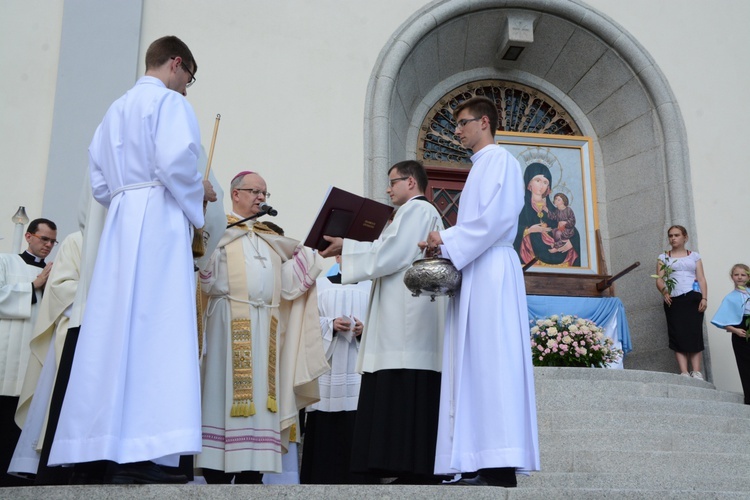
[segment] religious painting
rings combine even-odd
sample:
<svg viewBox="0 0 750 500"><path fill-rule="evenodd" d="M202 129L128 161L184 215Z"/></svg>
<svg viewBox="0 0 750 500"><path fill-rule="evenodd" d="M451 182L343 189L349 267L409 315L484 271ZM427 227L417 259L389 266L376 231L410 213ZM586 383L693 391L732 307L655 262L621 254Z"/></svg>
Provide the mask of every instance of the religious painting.
<svg viewBox="0 0 750 500"><path fill-rule="evenodd" d="M507 149L520 162L524 181L524 205L519 217L519 225L514 245L524 265L538 258L529 271L580 274L600 274L596 232L598 225L592 143L591 138L580 136L563 136L497 132L496 143Z"/></svg>

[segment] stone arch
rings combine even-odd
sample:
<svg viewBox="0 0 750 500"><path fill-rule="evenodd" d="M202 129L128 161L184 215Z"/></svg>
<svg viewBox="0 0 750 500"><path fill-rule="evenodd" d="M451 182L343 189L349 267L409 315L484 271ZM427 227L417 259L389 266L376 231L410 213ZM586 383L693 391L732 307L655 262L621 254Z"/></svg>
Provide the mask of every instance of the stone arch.
<svg viewBox="0 0 750 500"><path fill-rule="evenodd" d="M633 36L608 17L579 1L511 0L447 0L432 3L416 12L400 26L380 53L369 82L365 106L364 142L365 148L365 191L369 196L385 201L385 173L393 162L415 157L419 125L438 98L463 83L486 78L499 78L538 87L566 107L584 132L594 140L599 216L609 271L618 271L639 260L644 265L618 282L618 295L626 305L635 349L626 361L627 367L671 371L674 365L671 352L667 349L663 314L659 302L653 299L652 267L665 242L665 228L674 223L683 224L695 235L687 136L679 107L667 80L654 61ZM534 39L516 62L503 60L499 51L509 18L532 19Z"/></svg>

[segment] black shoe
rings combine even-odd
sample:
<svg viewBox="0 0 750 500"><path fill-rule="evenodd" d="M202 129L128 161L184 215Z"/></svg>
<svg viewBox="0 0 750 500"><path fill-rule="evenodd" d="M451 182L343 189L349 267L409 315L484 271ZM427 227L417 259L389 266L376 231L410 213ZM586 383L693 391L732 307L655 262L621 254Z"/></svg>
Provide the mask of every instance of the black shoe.
<svg viewBox="0 0 750 500"><path fill-rule="evenodd" d="M495 480L495 479L481 473L472 478L462 478L456 482L448 483L452 485L465 486L490 486L512 488L516 487L517 483L513 482L513 483Z"/></svg>
<svg viewBox="0 0 750 500"><path fill-rule="evenodd" d="M439 476L423 474L406 474L398 477L388 484L395 485L437 485L442 484L443 480L447 478L447 476Z"/></svg>
<svg viewBox="0 0 750 500"><path fill-rule="evenodd" d="M184 484L188 482L186 475L179 475L169 474L165 472L156 464L150 461L123 464L115 464L111 465L108 471L107 483L112 484Z"/></svg>
<svg viewBox="0 0 750 500"><path fill-rule="evenodd" d="M69 476L68 484L73 485L81 485L106 484L107 471L115 462L103 461L94 461L92 462L78 463L69 468L59 467L48 468L51 469L60 469L59 475L57 471L53 474L48 471L48 479L56 479L56 476L62 477L66 472ZM48 481L42 484L56 484L58 483Z"/></svg>

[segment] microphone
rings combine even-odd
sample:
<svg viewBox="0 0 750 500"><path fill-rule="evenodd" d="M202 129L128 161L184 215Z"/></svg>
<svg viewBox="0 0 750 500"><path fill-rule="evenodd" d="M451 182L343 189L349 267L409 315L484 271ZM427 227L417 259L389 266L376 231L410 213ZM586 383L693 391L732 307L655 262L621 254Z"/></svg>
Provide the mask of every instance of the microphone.
<svg viewBox="0 0 750 500"><path fill-rule="evenodd" d="M271 206L264 202L261 202L259 206L260 209L268 215L272 216L276 216L278 215L278 211L276 210Z"/></svg>

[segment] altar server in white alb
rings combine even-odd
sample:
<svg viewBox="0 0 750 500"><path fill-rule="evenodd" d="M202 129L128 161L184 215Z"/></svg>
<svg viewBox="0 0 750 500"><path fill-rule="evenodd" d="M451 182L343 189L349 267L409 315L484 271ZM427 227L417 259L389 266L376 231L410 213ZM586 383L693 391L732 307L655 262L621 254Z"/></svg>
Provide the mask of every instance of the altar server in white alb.
<svg viewBox="0 0 750 500"><path fill-rule="evenodd" d="M104 481L116 483L186 482L186 476L165 474L154 462L176 466L180 455L200 452L200 401L194 268L191 247L191 228L204 226L203 202L215 200L215 194L196 169L201 146L197 118L185 97L198 66L188 47L173 35L153 41L146 53L146 73L133 88L110 106L89 147L89 169L93 197L109 209L99 245L69 382L49 459L51 465L107 460L115 462Z"/></svg>
<svg viewBox="0 0 750 500"><path fill-rule="evenodd" d="M56 226L52 221L45 219L36 219L29 224L25 237L29 248L21 254L0 254L0 486L17 486L30 484L26 481L6 474L12 455L21 432L14 419L30 355L29 345L38 308L52 265L44 260L49 254L56 243Z"/></svg>
<svg viewBox="0 0 750 500"><path fill-rule="evenodd" d="M261 473L282 473L282 455L296 439L299 409L319 400L317 378L328 370L320 332L315 281L323 268L324 260L297 241L283 236L261 222L252 219L227 228L208 262L199 273L202 292L209 296L205 312L205 353L203 359L203 449L196 461L208 483L261 483ZM230 187L233 211L227 218L230 225L262 212L260 206L269 196L265 180L255 172L243 171L235 176ZM296 480L297 466L293 471Z"/></svg>
<svg viewBox="0 0 750 500"><path fill-rule="evenodd" d="M471 158L473 165L462 192L456 226L430 234L425 245L435 248L439 244L444 257L448 257L462 273L462 289L450 302L446 330L440 408L440 419L435 468L436 474L479 472L474 478L463 477L458 484L516 487L516 469L522 472L540 470L535 394L525 287L520 261L512 245L524 199L524 185L520 165L506 150L494 144L498 115L494 103L487 98L472 98L460 104L454 111L457 124L456 133L464 147L474 152Z"/></svg>
<svg viewBox="0 0 750 500"><path fill-rule="evenodd" d="M356 370L357 359L369 301L371 282L368 280L350 284L341 284L340 256L336 256L337 263L325 277L318 278L317 283L321 332L327 357L332 369L319 378L321 401L308 407L306 413L305 434L300 479L303 484L352 484L364 482L366 477L350 473L350 461L357 405L361 381L361 376Z"/></svg>
<svg viewBox="0 0 750 500"><path fill-rule="evenodd" d="M429 179L420 162L409 160L394 164L389 170L387 191L394 205L399 207L393 220L375 242L326 237L332 244L320 254L326 256L341 252L342 283L351 283L371 279L373 284L367 318L361 342L357 368L362 374L352 453L352 472L369 475L371 480L384 477L395 477L398 484L436 484L443 480L433 476L435 443L437 430L445 307L445 297L432 302L429 296L413 297L403 281L404 274L421 255L417 245L441 220L438 210L423 196Z"/></svg>

